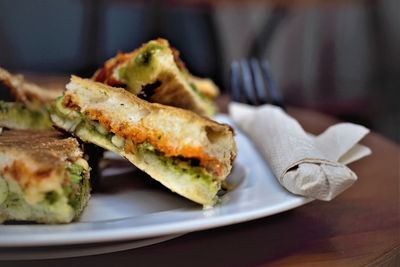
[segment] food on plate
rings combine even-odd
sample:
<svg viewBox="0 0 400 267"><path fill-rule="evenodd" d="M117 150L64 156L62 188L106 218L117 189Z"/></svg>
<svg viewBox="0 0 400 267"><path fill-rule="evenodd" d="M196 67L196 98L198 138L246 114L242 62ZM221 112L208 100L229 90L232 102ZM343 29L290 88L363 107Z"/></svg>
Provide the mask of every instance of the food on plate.
<svg viewBox="0 0 400 267"><path fill-rule="evenodd" d="M35 107L42 106L51 102L63 93L61 89L47 89L33 83L25 80L23 76L19 74L15 75L11 74L6 70L0 67L0 82L10 89L17 101L23 103L30 108Z"/></svg>
<svg viewBox="0 0 400 267"><path fill-rule="evenodd" d="M14 75L2 68L0 68L0 82L10 89L15 98L16 102L10 102L0 101L0 127L3 127L11 129L50 129L52 126L47 109L48 104L62 94L62 90L49 90L41 87L33 83L26 81L22 75Z"/></svg>
<svg viewBox="0 0 400 267"><path fill-rule="evenodd" d="M0 127L4 127L10 129L49 129L53 126L48 113L45 109L37 108L28 108L25 104L16 102L6 102L0 100Z"/></svg>
<svg viewBox="0 0 400 267"><path fill-rule="evenodd" d="M204 79L191 75L179 57L179 52L171 47L166 39L157 39L144 44L139 48L129 53L120 53L115 57L107 61L102 68L97 71L92 79L116 87L123 87L132 93L148 101L182 108L191 110L201 115L210 116L214 114L216 109L213 99L218 95L219 91L216 85L209 79Z"/></svg>
<svg viewBox="0 0 400 267"><path fill-rule="evenodd" d="M0 67L0 82L10 89L17 102L5 102L0 100L0 130L2 127L10 129L52 129L53 125L48 112L49 106L57 97L61 96L63 92L63 88L47 89L25 80L23 76L19 74L15 75L11 74L6 70ZM100 181L101 175L100 163L103 157L103 150L100 148L93 145L88 145L84 148L89 155L90 153L89 163L91 167L92 179L90 180L93 191L94 190L98 189Z"/></svg>
<svg viewBox="0 0 400 267"><path fill-rule="evenodd" d="M42 223L67 223L77 218L81 213L90 197L89 178L89 167L76 139L72 137L66 137L58 131L52 130L5 130L0 136L0 221L32 221Z"/></svg>
<svg viewBox="0 0 400 267"><path fill-rule="evenodd" d="M189 81L195 89L199 91L203 96L208 98L214 101L219 94L219 90L215 83L210 79L208 78L202 78L194 76L187 72L187 77ZM183 71L187 70L186 69L183 64L182 71Z"/></svg>
<svg viewBox="0 0 400 267"><path fill-rule="evenodd" d="M93 143L123 156L132 163L171 190L195 202L208 206L213 205L217 199L217 193L230 171L236 154L236 147L233 135L233 131L228 125L220 124L189 111L155 103L150 103L120 88L114 88L91 80L83 79L73 76L65 91L63 96L56 101L52 108L51 118L56 126L72 133L84 141Z"/></svg>

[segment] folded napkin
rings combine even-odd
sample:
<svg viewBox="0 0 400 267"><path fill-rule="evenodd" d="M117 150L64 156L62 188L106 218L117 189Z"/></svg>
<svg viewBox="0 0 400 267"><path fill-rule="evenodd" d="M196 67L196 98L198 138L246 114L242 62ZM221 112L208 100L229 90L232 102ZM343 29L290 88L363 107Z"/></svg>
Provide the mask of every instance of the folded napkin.
<svg viewBox="0 0 400 267"><path fill-rule="evenodd" d="M255 107L237 103L231 103L229 107L230 115L236 123L253 141L282 185L289 191L295 194L327 201L332 199L352 185L357 179L356 174L344 165L371 154L371 149L357 143L370 131L362 126L350 123L340 123L330 127L324 132L318 136L314 136L305 132L299 123L278 107L270 105Z"/></svg>

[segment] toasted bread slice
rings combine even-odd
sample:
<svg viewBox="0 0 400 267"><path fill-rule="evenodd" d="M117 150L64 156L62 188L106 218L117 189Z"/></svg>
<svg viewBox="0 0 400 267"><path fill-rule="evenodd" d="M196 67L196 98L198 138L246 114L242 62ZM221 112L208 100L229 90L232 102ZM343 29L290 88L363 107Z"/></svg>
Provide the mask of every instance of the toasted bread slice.
<svg viewBox="0 0 400 267"><path fill-rule="evenodd" d="M73 76L63 96L55 103L51 118L56 125L74 134L84 141L93 143L124 156L136 166L173 191L187 198L204 205L212 205L217 199L216 195L223 181L231 170L232 162L236 155L236 148L232 130L229 126L212 121L189 111L155 103L150 103L141 99L121 88L115 88L99 83Z"/></svg>
<svg viewBox="0 0 400 267"><path fill-rule="evenodd" d="M199 91L201 96L202 95L212 100L214 100L219 94L219 89L217 86L211 79L207 78L203 78L192 75L188 70L183 62L180 57L180 52L176 49L172 47L170 47L174 57L174 60L178 68L181 72L185 76L192 88L193 89ZM168 45L169 45L167 41L163 39L158 39L157 41L161 42L165 42L166 41Z"/></svg>
<svg viewBox="0 0 400 267"><path fill-rule="evenodd" d="M198 78L195 77L189 73L180 59L178 51L170 47L168 41L162 39L158 39L149 42L130 53L120 53L114 58L107 61L101 69L96 72L93 78L96 81L104 83L113 86L123 87L132 93L152 102L178 107L191 110L201 115L210 116L215 113L216 108L212 100L218 93L218 88L211 80Z"/></svg>
<svg viewBox="0 0 400 267"><path fill-rule="evenodd" d="M55 90L57 89L50 90L33 83L25 80L22 74L13 75L6 70L0 67L0 82L9 88L15 97L18 102L22 102L27 106L31 108L32 106L36 108L43 105L51 102L59 96L62 95L62 90Z"/></svg>
<svg viewBox="0 0 400 267"><path fill-rule="evenodd" d="M89 198L89 168L76 139L71 137L66 137L54 130L10 130L3 132L0 136L0 221L16 220L21 221L32 221L42 223L68 223L80 215Z"/></svg>
<svg viewBox="0 0 400 267"><path fill-rule="evenodd" d="M8 102L0 101L0 127L3 127L11 129L48 129L53 128L47 110L47 106L59 96L62 95L62 90L49 90L41 87L35 84L25 80L23 76L19 74L15 75L11 74L6 70L0 67L0 82L10 89L17 102Z"/></svg>

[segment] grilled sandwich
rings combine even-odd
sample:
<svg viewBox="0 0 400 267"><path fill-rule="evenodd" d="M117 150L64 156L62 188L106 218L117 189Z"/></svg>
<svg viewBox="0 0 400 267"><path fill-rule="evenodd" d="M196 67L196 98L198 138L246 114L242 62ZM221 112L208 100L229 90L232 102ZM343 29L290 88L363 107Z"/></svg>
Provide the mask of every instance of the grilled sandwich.
<svg viewBox="0 0 400 267"><path fill-rule="evenodd" d="M10 89L10 90L16 99L17 102L24 103L27 107L32 108L32 107L36 108L40 106L46 105L51 102L63 93L62 92L61 88L49 90L27 80L20 74L15 75L0 67L0 82Z"/></svg>
<svg viewBox="0 0 400 267"><path fill-rule="evenodd" d="M236 153L236 147L233 136L233 131L229 126L215 122L189 111L155 103L150 103L120 88L114 88L91 80L83 79L73 76L62 97L57 100L53 107L51 118L55 125L73 134L86 142L90 142L121 155L153 178L173 191L195 202L208 206L213 205L217 199L217 195L222 183L230 172Z"/></svg>
<svg viewBox="0 0 400 267"><path fill-rule="evenodd" d="M72 137L67 137L55 130L7 130L0 135L0 221L30 221L50 224L71 222L79 216L84 208L90 196L89 181L89 167L76 139Z"/></svg>
<svg viewBox="0 0 400 267"><path fill-rule="evenodd" d="M17 102L6 102L0 100L0 127L4 127L10 129L51 129L52 125L49 115L46 109L38 108L28 108L25 104Z"/></svg>
<svg viewBox="0 0 400 267"><path fill-rule="evenodd" d="M0 82L6 86L10 90L14 97L16 102L10 102L0 101L0 127L3 127L11 129L50 129L52 126L47 109L47 106L55 99L62 94L62 90L49 90L28 81L27 82L21 74L15 75L0 67Z"/></svg>
<svg viewBox="0 0 400 267"><path fill-rule="evenodd" d="M115 57L107 61L102 68L96 72L93 78L96 81L101 82L116 87L123 87L132 93L151 102L173 106L191 110L201 115L210 116L214 114L216 110L213 100L218 94L219 91L217 87L211 80L199 78L191 75L179 57L179 52L171 47L167 41L163 39L157 39L144 44L139 48L129 53L120 53Z"/></svg>

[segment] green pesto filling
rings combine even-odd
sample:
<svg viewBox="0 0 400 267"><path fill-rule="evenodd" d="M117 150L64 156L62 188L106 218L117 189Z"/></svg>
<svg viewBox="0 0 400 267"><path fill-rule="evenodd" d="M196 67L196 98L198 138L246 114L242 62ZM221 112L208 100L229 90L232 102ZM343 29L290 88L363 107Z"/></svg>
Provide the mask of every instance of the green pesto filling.
<svg viewBox="0 0 400 267"><path fill-rule="evenodd" d="M84 137L82 141L93 142L105 148L113 151L117 153L121 151L124 148L122 146L118 147L114 145L111 139L115 136L110 132L104 132L104 127L102 131L99 131L98 122L91 121L85 118L85 116L80 113L71 110L62 106L62 99L59 99L55 106L55 112L61 119L64 125L71 125L71 122L64 123L70 119L75 120L80 119L78 125L74 128L74 132L79 136L79 132L86 131L90 134L90 140ZM139 154L150 153L156 155L159 160L169 169L177 173L190 175L194 179L200 179L208 183L212 183L214 178L210 175L201 167L191 165L191 161L178 158L165 157L162 152L158 151L150 144L146 142L137 145L137 150ZM60 127L64 126L55 121L53 122ZM74 116L71 116L71 112L73 112ZM73 172L72 177L76 176Z"/></svg>
<svg viewBox="0 0 400 267"><path fill-rule="evenodd" d="M67 168L67 172L71 175L75 175L80 176L79 181L71 179L70 183L62 185L62 191L56 191L54 190L43 193L43 199L35 204L31 204L26 201L24 194L19 185L14 181L7 181L4 177L0 176L0 223L5 220L18 220L51 223L64 223L69 222L81 213L89 196L89 180L86 171L80 166L76 164L72 164Z"/></svg>
<svg viewBox="0 0 400 267"><path fill-rule="evenodd" d="M154 77L152 77L152 72L156 69L157 65L157 61L154 57L158 52L162 50L167 47L154 43L150 42L145 49L129 62L126 66L122 67L118 70L118 75L120 80L127 85L128 90L137 95L141 92L143 86L150 84L154 82ZM189 86L190 89L203 100L208 100L206 96L205 96L196 88L195 84L187 81L188 74L186 70L183 70L178 67L179 71Z"/></svg>
<svg viewBox="0 0 400 267"><path fill-rule="evenodd" d="M68 200L68 204L75 210L79 208L81 200L82 200L81 195L83 191L83 186L82 188L81 183L86 175L83 167L77 164L72 164L67 168L71 181L71 183L63 185L63 193ZM44 197L42 201L43 204L53 205L63 197L59 192L53 191L49 191L44 193ZM10 196L12 197L8 199L9 203L8 205L13 206L19 205L19 198Z"/></svg>
<svg viewBox="0 0 400 267"><path fill-rule="evenodd" d="M87 179L85 179L86 173L83 167L77 164L72 164L66 168L68 172L70 177L71 183L63 185L63 191L65 195L66 195L68 199L68 203L74 210L79 212L83 207L82 199L83 201L85 197L81 195L87 193L89 184Z"/></svg>
<svg viewBox="0 0 400 267"><path fill-rule="evenodd" d="M134 62L138 65L142 65L144 66L149 65L152 61L154 53L155 54L159 51L166 47L158 44L149 44L139 55L134 58Z"/></svg>
<svg viewBox="0 0 400 267"><path fill-rule="evenodd" d="M141 92L143 86L153 82L151 79L153 78L152 75L153 71L157 68L157 63L154 59L154 55L160 52L160 51L166 47L158 44L151 43L125 66L120 68L118 71L119 79L127 85L128 90L136 95Z"/></svg>
<svg viewBox="0 0 400 267"><path fill-rule="evenodd" d="M55 203L59 198L59 194L55 191L50 191L45 193L45 198L44 196L45 201L51 205Z"/></svg>
<svg viewBox="0 0 400 267"><path fill-rule="evenodd" d="M157 151L151 144L145 142L137 146L139 153L151 153L157 156L159 160L163 162L163 163L167 168L172 170L176 173L185 174L189 175L194 179L200 179L208 183L212 183L214 179L211 175L207 174L202 167L192 166L191 160L184 160L174 157L168 157L164 156L162 152Z"/></svg>
<svg viewBox="0 0 400 267"><path fill-rule="evenodd" d="M67 169L69 172L71 180L74 183L79 183L83 178L84 168L81 166L77 164L71 164L71 166L67 167Z"/></svg>
<svg viewBox="0 0 400 267"><path fill-rule="evenodd" d="M9 128L14 129L47 129L53 127L49 117L48 113L45 108L36 110L30 109L21 103L0 101L0 126Z"/></svg>

